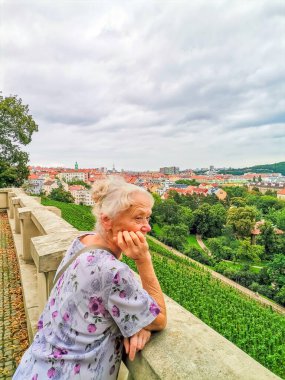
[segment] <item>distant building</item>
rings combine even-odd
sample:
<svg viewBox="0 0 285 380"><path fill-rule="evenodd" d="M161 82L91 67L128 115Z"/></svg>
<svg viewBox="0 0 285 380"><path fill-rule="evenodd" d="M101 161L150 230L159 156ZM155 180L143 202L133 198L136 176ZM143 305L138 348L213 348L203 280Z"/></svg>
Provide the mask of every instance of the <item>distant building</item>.
<svg viewBox="0 0 285 380"><path fill-rule="evenodd" d="M168 175L179 174L179 167L162 167L164 168L160 168L160 173L162 173Z"/></svg>
<svg viewBox="0 0 285 380"><path fill-rule="evenodd" d="M284 189L280 189L282 190L277 191L277 198L281 200L285 201L285 187Z"/></svg>
<svg viewBox="0 0 285 380"><path fill-rule="evenodd" d="M50 195L50 194L52 190L57 188L59 187L57 181L49 180L48 180L43 184L42 189L42 190L46 195Z"/></svg>
<svg viewBox="0 0 285 380"><path fill-rule="evenodd" d="M71 171L65 172L62 172L58 174L58 178L61 180L64 180L68 182L75 180L80 180L85 181L86 177L86 173L82 172L79 172L75 170Z"/></svg>
<svg viewBox="0 0 285 380"><path fill-rule="evenodd" d="M33 174L28 177L28 181L27 181L30 186L29 193L32 194L38 195L42 192L42 188L45 180L45 178L41 177L36 176L38 175Z"/></svg>
<svg viewBox="0 0 285 380"><path fill-rule="evenodd" d="M256 188L258 188L259 191L264 194L267 190L273 191L278 193L279 191L285 188L285 184L284 182L280 183L274 182L252 182L248 184L248 189L251 191L255 189Z"/></svg>
<svg viewBox="0 0 285 380"><path fill-rule="evenodd" d="M90 206L94 205L94 201L92 199L91 190L86 189L84 186L78 185L71 185L73 186L69 186L69 190L75 200L75 204L81 204Z"/></svg>

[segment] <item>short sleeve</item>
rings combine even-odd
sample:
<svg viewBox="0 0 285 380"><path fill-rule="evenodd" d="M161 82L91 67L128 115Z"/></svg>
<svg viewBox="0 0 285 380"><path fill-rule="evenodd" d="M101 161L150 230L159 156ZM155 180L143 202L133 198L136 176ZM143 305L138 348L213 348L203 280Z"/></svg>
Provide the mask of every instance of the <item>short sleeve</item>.
<svg viewBox="0 0 285 380"><path fill-rule="evenodd" d="M115 274L112 281L108 302L108 310L124 337L130 337L149 324L155 319L160 312L160 310L157 304L150 295L146 292L135 278L129 267L126 266L119 269Z"/></svg>

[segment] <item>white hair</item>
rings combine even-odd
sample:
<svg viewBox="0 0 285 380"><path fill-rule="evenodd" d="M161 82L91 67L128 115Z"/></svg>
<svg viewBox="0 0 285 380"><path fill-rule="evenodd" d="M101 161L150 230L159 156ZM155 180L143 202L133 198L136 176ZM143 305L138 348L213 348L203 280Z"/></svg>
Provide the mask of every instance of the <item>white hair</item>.
<svg viewBox="0 0 285 380"><path fill-rule="evenodd" d="M100 215L103 214L107 215L108 217L112 219L118 214L126 210L131 206L133 199L132 195L136 193L142 193L149 197L149 198L153 206L154 201L152 195L148 191L143 188L126 182L122 177L115 176L111 176L106 179L97 181L93 187L92 198L96 204L93 208L93 213L96 218L96 222L95 231L102 231L102 228L100 219Z"/></svg>

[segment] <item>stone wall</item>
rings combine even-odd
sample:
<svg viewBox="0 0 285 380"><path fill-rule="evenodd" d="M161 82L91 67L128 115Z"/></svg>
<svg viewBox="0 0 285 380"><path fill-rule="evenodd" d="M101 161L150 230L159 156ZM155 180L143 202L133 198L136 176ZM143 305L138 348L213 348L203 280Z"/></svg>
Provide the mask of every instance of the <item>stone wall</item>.
<svg viewBox="0 0 285 380"><path fill-rule="evenodd" d="M166 297L168 316L168 326L163 332L154 333L150 342L143 351L138 354L133 362L125 361L129 371L127 379L143 380L160 379L164 380L183 379L203 380L218 379L241 379L252 380L279 379L275 375L261 365L171 299ZM20 267L29 335L31 342L35 333L38 318L43 309L51 289L55 272L68 246L79 232L59 216L59 210L51 210L39 204L37 200L24 194L21 189L0 189L0 208L7 209L13 234Z"/></svg>

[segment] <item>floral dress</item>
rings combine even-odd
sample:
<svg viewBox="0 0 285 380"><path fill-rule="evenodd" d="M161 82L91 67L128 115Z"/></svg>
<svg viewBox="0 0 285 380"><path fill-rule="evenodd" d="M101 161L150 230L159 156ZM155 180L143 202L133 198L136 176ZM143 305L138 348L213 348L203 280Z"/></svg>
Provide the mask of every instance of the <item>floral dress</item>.
<svg viewBox="0 0 285 380"><path fill-rule="evenodd" d="M50 379L57 380L74 379L95 380L116 379L121 361L123 345L123 337L130 337L149 324L156 318L160 311L157 304L141 286L128 266L118 260L109 252L103 249L92 249L79 255L60 277L51 292L50 296L38 323L38 330L30 347L24 354L12 380L41 380ZM58 271L76 252L85 247L78 236L72 243L60 265Z"/></svg>

